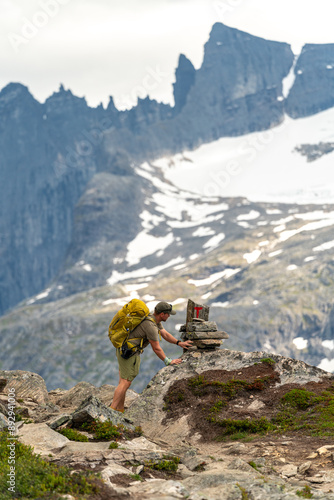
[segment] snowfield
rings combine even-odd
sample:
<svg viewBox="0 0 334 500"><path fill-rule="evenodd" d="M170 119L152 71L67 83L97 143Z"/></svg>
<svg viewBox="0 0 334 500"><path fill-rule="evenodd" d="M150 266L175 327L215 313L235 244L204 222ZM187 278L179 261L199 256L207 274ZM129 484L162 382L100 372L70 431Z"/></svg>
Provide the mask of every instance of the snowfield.
<svg viewBox="0 0 334 500"><path fill-rule="evenodd" d="M182 190L189 190L203 197L231 197L242 196L254 201L306 203L332 203L334 198L334 152L325 155L313 162L308 162L306 158L294 149L303 144L318 144L322 142L334 142L334 108L310 117L294 120L286 116L282 124L269 130L232 138L223 138L209 144L204 145L193 151L187 151L168 158L161 158L153 163L162 170L166 179Z"/></svg>

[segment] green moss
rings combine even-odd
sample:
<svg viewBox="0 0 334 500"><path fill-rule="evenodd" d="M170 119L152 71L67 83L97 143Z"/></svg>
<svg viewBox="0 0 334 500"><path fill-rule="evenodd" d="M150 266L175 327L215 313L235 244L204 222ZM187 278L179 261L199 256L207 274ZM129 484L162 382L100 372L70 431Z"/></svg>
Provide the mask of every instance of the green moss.
<svg viewBox="0 0 334 500"><path fill-rule="evenodd" d="M145 462L145 467L156 470L163 471L170 473L173 473L177 471L180 460L180 458L171 456L163 456L163 460L159 461L152 461L152 460Z"/></svg>
<svg viewBox="0 0 334 500"><path fill-rule="evenodd" d="M262 467L262 465L257 465L254 461L250 461L247 463L257 471L260 472L259 469L259 467Z"/></svg>
<svg viewBox="0 0 334 500"><path fill-rule="evenodd" d="M203 375L198 375L198 376L190 378L188 381L188 385L191 387L201 386L202 385L206 383L206 381Z"/></svg>
<svg viewBox="0 0 334 500"><path fill-rule="evenodd" d="M277 363L271 358L263 358L262 360L261 358L261 363L263 363L267 364L271 366L275 365Z"/></svg>
<svg viewBox="0 0 334 500"><path fill-rule="evenodd" d="M88 442L88 437L82 434L78 431L74 429L68 428L64 428L58 431L58 432L68 438L69 440L74 441L84 442Z"/></svg>
<svg viewBox="0 0 334 500"><path fill-rule="evenodd" d="M271 430L273 430L273 426L267 418L263 417L256 419L252 420L246 419L243 420L225 419L220 420L213 417L207 417L208 421L212 423L217 424L223 428L223 436L232 435L237 433L258 434L262 434Z"/></svg>
<svg viewBox="0 0 334 500"><path fill-rule="evenodd" d="M222 408L227 406L227 402L222 400L218 400L209 410L210 413L219 413L222 409Z"/></svg>
<svg viewBox="0 0 334 500"><path fill-rule="evenodd" d="M249 391L260 390L258 391L264 390L276 377L274 373L257 379L252 382L249 382L245 380L237 379L233 379L226 382L214 381L207 380L201 375L196 377L190 378L188 382L189 387L191 388L195 395L204 395L209 389L213 388L220 394L225 396L228 399L233 399L243 390Z"/></svg>
<svg viewBox="0 0 334 500"><path fill-rule="evenodd" d="M143 481L143 478L138 474L130 474L130 478L133 480L138 481Z"/></svg>
<svg viewBox="0 0 334 500"><path fill-rule="evenodd" d="M97 477L91 473L81 473L71 474L71 471L65 467L58 467L51 463L45 461L38 455L34 454L31 447L10 439L7 431L0 433L0 482L1 500L5 500L14 498L22 498L29 499L50 497L49 493L56 494L70 494L76 496L98 494ZM10 467L15 467L15 493L8 490L9 485L7 481L11 470ZM11 453L15 455L15 465L11 464L12 457Z"/></svg>
<svg viewBox="0 0 334 500"><path fill-rule="evenodd" d="M308 408L314 404L317 400L316 394L308 391L303 388L298 389L293 389L284 395L281 400L283 404L300 409L300 410L304 410Z"/></svg>
<svg viewBox="0 0 334 500"><path fill-rule="evenodd" d="M88 424L83 424L82 428L86 429L94 434L96 439L107 440L107 441L116 438L121 437L124 430L124 426L120 425L115 426L112 421L108 420L104 422L100 422L97 418L94 421Z"/></svg>
<svg viewBox="0 0 334 500"><path fill-rule="evenodd" d="M114 441L112 441L109 446L109 449L117 449L118 447L118 443Z"/></svg>
<svg viewBox="0 0 334 500"><path fill-rule="evenodd" d="M273 423L277 426L277 430L282 432L291 431L300 431L313 436L334 436L334 386L323 392L319 396L302 388L300 389L294 389L286 393L281 399L281 406L280 410L273 419Z"/></svg>

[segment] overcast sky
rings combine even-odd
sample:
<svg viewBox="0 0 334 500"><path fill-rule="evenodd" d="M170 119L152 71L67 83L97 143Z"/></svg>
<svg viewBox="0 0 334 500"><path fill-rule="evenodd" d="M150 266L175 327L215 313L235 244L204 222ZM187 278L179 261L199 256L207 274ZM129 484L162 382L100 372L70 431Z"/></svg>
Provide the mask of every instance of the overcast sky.
<svg viewBox="0 0 334 500"><path fill-rule="evenodd" d="M192 61L196 68L200 67L203 56L203 47L215 22L222 22L228 25L268 39L289 42L296 53L304 43L334 43L333 19L334 15L334 0L208 0L0 0L0 89L10 82L19 82L27 85L35 98L42 102L59 88L60 83L80 97L85 96L89 105L96 106L101 102L106 105L111 94L114 98L116 105L120 109L134 105L138 96L143 97L147 95L160 101L172 103L172 85L179 54L183 53Z"/></svg>

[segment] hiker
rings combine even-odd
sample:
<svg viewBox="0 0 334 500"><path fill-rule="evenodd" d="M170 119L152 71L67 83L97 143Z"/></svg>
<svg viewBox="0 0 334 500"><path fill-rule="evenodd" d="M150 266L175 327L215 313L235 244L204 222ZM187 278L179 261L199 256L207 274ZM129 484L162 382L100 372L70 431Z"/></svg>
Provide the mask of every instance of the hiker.
<svg viewBox="0 0 334 500"><path fill-rule="evenodd" d="M181 341L176 339L167 331L163 327L161 322L166 322L170 315L174 315L177 313L172 309L172 305L162 301L156 305L153 313L151 314L134 329L129 338L130 343L140 346L142 342L141 350L151 344L153 350L158 357L164 362L166 366L170 364L178 364L183 361L180 359L171 359L166 356L159 342L159 333L167 342L178 345L184 349L188 349L192 343L191 341ZM122 358L119 347L116 351L119 368L119 383L115 391L112 403L111 408L118 411L124 412L124 404L126 392L134 379L138 375L140 364L140 349L128 359Z"/></svg>

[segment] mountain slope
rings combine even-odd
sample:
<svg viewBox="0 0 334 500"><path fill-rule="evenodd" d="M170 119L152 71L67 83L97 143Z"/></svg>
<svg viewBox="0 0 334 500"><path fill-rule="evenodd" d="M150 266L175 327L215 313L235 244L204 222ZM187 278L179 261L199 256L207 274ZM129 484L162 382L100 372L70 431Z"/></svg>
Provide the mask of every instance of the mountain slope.
<svg viewBox="0 0 334 500"><path fill-rule="evenodd" d="M184 56L180 57L174 88L175 108L159 103L149 98L141 99L133 109L121 112L116 109L112 97L107 108L90 108L84 99L75 96L63 86L42 104L37 102L23 85L11 83L0 92L0 139L2 154L0 162L1 181L0 194L1 205L0 218L0 314L11 308L21 300L42 290L64 267L68 254L76 246L73 219L78 213L76 206L95 174L104 173L123 176L132 165L188 150L221 137L234 136L270 129L283 122L285 109L294 119L331 107L331 83L332 45L306 46L297 62L288 44L265 40L217 23L213 27L208 41L205 46L203 64L197 71ZM82 288L81 280L73 275L73 290ZM129 203L129 214L135 212L138 207ZM286 79L293 81L292 88L287 91ZM117 226L116 217L112 214L112 225ZM99 277L91 281L99 285ZM300 72L308 75L306 80Z"/></svg>
<svg viewBox="0 0 334 500"><path fill-rule="evenodd" d="M117 367L113 348L107 336L107 327L114 313L132 297L141 297L151 308L156 301L163 299L173 303L179 313L174 319L170 318L166 326L177 337L178 326L185 321L185 307L188 298L211 305L211 318L231 336L224 346L248 351L262 349L301 359L329 370L333 368L334 347L332 340L334 331L332 297L334 281L333 248L334 205L303 205L277 203L251 202L244 198L206 198L177 188L163 179L159 168L144 163L135 174L146 179L145 205L142 212L138 213L139 233L119 254L116 265L112 253L108 254L108 242L101 241L98 247L93 237L85 247L85 259L76 262L69 257L67 270L57 278L44 293L33 297L0 319L2 360L0 369L33 369L42 375L50 388L68 387L78 380L84 379L96 385L117 382ZM148 348L144 354L143 369L133 387L140 391L162 363ZM103 255L105 268L109 256L109 273L104 272L104 286L85 288L96 275L100 276L99 255ZM80 227L89 227L91 212L82 210ZM81 293L73 293L72 285L75 276L80 276ZM168 344L163 346L167 353L175 357L180 350Z"/></svg>

